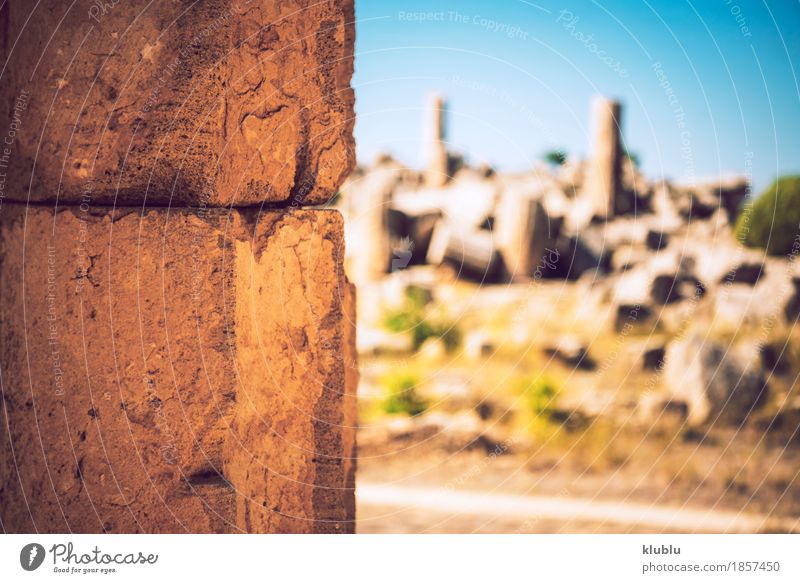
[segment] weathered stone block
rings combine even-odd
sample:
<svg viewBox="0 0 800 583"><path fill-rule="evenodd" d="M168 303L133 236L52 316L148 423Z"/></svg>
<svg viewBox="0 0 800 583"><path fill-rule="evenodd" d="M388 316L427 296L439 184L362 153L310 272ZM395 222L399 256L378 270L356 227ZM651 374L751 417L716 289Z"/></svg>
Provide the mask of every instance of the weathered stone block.
<svg viewBox="0 0 800 583"><path fill-rule="evenodd" d="M0 220L0 364L2 368L3 424L0 464L0 520L8 532L351 532L354 527L355 367L353 290L342 273L343 223L337 211L313 210L134 209L53 208L4 204Z"/></svg>
<svg viewBox="0 0 800 583"><path fill-rule="evenodd" d="M552 242L555 247L555 229L541 203L528 197L509 192L501 201L496 212L496 225L494 231L496 233L497 243L510 279L517 282L525 281L536 274L537 268L541 269L541 260L547 247Z"/></svg>
<svg viewBox="0 0 800 583"><path fill-rule="evenodd" d="M664 381L672 401L685 404L688 412L687 425L694 426L705 424L740 424L752 413L764 405L768 398L768 385L758 362L749 357L741 347L728 346L708 339L705 329L693 331L687 338L671 343L667 348Z"/></svg>
<svg viewBox="0 0 800 583"><path fill-rule="evenodd" d="M181 206L203 202L212 206L243 206L266 202L297 206L327 202L353 165L353 93L349 85L353 69L354 17L353 0L325 0L321 2L256 0L201 0L197 2L79 2L74 4L50 0L33 3L11 0L0 9L0 26L5 40L0 45L5 65L0 86L2 129L13 124L15 134L9 147L7 199L99 204L166 204Z"/></svg>

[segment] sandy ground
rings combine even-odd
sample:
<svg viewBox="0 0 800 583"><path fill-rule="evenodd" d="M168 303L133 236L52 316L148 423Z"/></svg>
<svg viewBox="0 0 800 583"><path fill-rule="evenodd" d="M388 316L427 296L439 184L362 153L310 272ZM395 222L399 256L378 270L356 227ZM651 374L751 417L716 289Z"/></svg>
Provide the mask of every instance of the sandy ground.
<svg viewBox="0 0 800 583"><path fill-rule="evenodd" d="M799 469L797 447L782 448L772 457L762 452L760 468L739 467L739 475L725 465L738 463L746 436L726 445L717 440L704 444L689 443L657 458L647 451L614 468L581 468L580 456L556 459L545 453L533 457L519 452L495 455L496 449L477 447L456 452L439 449L435 442L369 445L359 459L357 499L358 533L590 533L701 532L800 532L800 489L795 478ZM697 474L685 468L697 466L688 452L696 450L710 472Z"/></svg>

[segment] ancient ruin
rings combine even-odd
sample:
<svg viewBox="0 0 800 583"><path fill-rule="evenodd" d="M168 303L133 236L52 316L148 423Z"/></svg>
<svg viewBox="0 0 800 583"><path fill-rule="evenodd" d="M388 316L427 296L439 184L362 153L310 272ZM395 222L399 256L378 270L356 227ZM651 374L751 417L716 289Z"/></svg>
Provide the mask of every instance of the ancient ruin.
<svg viewBox="0 0 800 583"><path fill-rule="evenodd" d="M589 177L585 187L590 198L594 212L600 217L612 217L617 212L625 212L616 194L621 190L622 153L621 136L621 104L601 97L597 97L592 101L593 149L590 160Z"/></svg>
<svg viewBox="0 0 800 583"><path fill-rule="evenodd" d="M88 12L59 2L6 3L0 12L6 70L1 91L8 120L19 95L29 96L7 155L8 175L0 208L0 304L3 417L0 474L0 522L6 532L341 533L354 532L355 396L357 381L354 326L355 291L343 271L344 227L338 210L308 206L328 202L353 165L353 2L210 1L185 6L173 3L121 4Z"/></svg>
<svg viewBox="0 0 800 583"><path fill-rule="evenodd" d="M794 532L800 529L800 331L800 212L796 141L784 114L797 108L790 83L792 46L767 40L773 23L780 42L793 11L778 7L762 16L756 47L738 39L734 19L718 18L719 6L694 28L619 10L603 30L603 7L541 10L524 2L499 6L394 7L351 0L43 1L6 0L1 6L0 249L0 531L11 533L315 533ZM668 49L689 30L719 33L720 44L685 67L687 54ZM375 157L355 162L355 93L358 87L361 148ZM728 46L739 67L729 75L718 65ZM26 540L19 566L33 568L31 553L40 543ZM774 177L776 182L756 198L751 188ZM629 15L636 38L618 32ZM738 92L739 81L767 90ZM293 546L309 555L305 537ZM215 554L224 569L231 556Z"/></svg>
<svg viewBox="0 0 800 583"><path fill-rule="evenodd" d="M738 243L732 228L745 206L750 186L746 176L725 176L684 185L667 179L651 180L643 175L623 144L621 103L598 96L592 102L588 160L567 159L562 165L540 163L529 171L513 173L462 164L454 167L446 182L432 183L430 162L419 172L383 154L371 165L357 168L344 184L339 205L345 216L349 239L347 263L353 274L363 273L365 263L372 268L363 290L368 298L359 314L361 349L365 355L411 350L385 328L387 308L402 306L402 288L423 289L427 301L455 320L464 316L453 302L452 278L473 282L464 311L482 304L482 296L512 298L505 301L486 299L486 313L519 302L517 319L492 334L483 330L467 331L462 345L450 356L490 354L498 347L512 345L516 351L536 352L592 377L580 395L582 401L599 392L604 371L592 356L591 341L622 344L632 354L610 358L632 368L651 370L650 388L636 396L642 416L656 415L665 402L688 408L687 424L698 425L709 421L738 422L765 404L769 385L785 384L763 361L764 350L792 325L797 292L792 282L797 275L792 258L771 257ZM581 339L572 334L552 335L542 324L542 312L549 312L588 330ZM692 334L710 330L719 337L737 333L738 340L724 351L716 342L692 340ZM369 236L361 238L365 199L378 192L381 203L372 207ZM554 298L541 286L548 280L563 282ZM573 295L579 304L565 312L558 302ZM433 338L427 347L432 357L442 353ZM427 136L431 108L427 106L423 134Z"/></svg>
<svg viewBox="0 0 800 583"><path fill-rule="evenodd" d="M443 186L449 179L448 153L446 142L446 100L440 95L434 94L429 97L427 108L426 141L426 152L427 160L425 172L425 181L428 186L437 187Z"/></svg>

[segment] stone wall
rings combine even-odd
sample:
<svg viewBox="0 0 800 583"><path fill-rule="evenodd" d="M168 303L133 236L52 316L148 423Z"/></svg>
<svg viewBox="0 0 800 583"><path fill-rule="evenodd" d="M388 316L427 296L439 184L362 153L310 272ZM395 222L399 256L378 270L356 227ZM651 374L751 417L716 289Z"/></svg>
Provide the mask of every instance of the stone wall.
<svg viewBox="0 0 800 583"><path fill-rule="evenodd" d="M353 1L204 0L191 4L176 2L106 2L102 11L95 2L67 3L51 0L35 3L11 0L0 9L3 61L7 62L0 87L0 104L7 108L23 90L34 96L24 116L26 128L17 138L9 177L22 200L80 202L88 192L94 204L140 204L144 196L150 204L252 205L264 202L310 204L327 201L355 163L352 142L354 96L349 84L353 68Z"/></svg>
<svg viewBox="0 0 800 583"><path fill-rule="evenodd" d="M353 2L279 3L255 0L230 3L207 0L192 5L119 3L95 14L46 0L36 9L21 1L5 5L0 14L7 37L4 50L11 57L8 80L3 74L3 105L26 86L29 97L8 162L8 182L0 212L0 360L3 402L0 454L0 523L7 532L353 532L357 375L354 328L355 292L343 272L344 232L339 211L300 206L329 199L352 164L352 99Z"/></svg>

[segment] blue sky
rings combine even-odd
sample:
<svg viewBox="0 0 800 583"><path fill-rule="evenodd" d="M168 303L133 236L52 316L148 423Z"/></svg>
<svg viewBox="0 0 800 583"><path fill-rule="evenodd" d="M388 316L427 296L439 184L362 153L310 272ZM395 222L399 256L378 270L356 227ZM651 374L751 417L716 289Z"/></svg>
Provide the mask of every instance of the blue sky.
<svg viewBox="0 0 800 583"><path fill-rule="evenodd" d="M510 172L530 167L549 149L562 148L577 158L587 155L590 96L600 93L620 99L624 105L623 129L626 147L639 155L646 175L689 182L730 172L751 173L757 191L778 175L800 171L800 1L761 2L745 0L579 2L539 0L496 0L492 2L417 0L356 0L357 33L355 87L357 99L356 141L359 160L363 162L386 150L412 166L422 165L422 121L425 96L432 91L444 92L449 102L449 142L474 162L487 162Z"/></svg>

